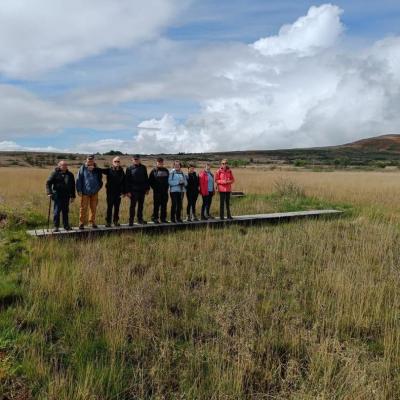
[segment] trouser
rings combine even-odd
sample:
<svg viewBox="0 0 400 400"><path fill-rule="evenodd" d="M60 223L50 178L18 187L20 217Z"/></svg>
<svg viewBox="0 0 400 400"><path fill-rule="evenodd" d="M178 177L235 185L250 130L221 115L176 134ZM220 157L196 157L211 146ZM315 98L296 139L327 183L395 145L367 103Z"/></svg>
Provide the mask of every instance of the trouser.
<svg viewBox="0 0 400 400"><path fill-rule="evenodd" d="M188 217L192 216L195 217L196 215L196 203L198 198L198 194L197 192L191 193L192 192L187 192L187 203L188 201L187 208L187 215Z"/></svg>
<svg viewBox="0 0 400 400"><path fill-rule="evenodd" d="M205 196L202 196L202 201L203 199L201 210L201 217L209 216L210 214L210 210L212 202L213 194L213 192L209 192L209 194Z"/></svg>
<svg viewBox="0 0 400 400"><path fill-rule="evenodd" d="M98 202L98 193L91 195L86 195L82 194L81 198L80 211L80 215L79 220L81 225L85 225L88 221L91 224L95 224L96 214L96 210ZM87 219L87 213L89 207L89 219Z"/></svg>
<svg viewBox="0 0 400 400"><path fill-rule="evenodd" d="M153 192L153 212L152 219L154 220L158 220L159 216L160 216L161 221L166 221L167 215L168 192L167 190L165 191L156 192L158 191Z"/></svg>
<svg viewBox="0 0 400 400"><path fill-rule="evenodd" d="M121 194L119 193L107 192L107 205L106 220L107 224L111 224L111 221L115 222L113 223L118 223L119 219L119 213L121 201ZM113 209L114 211L114 216L113 213Z"/></svg>
<svg viewBox="0 0 400 400"><path fill-rule="evenodd" d="M69 227L69 209L70 197L68 196L64 196L62 197L57 197L54 201L54 209L53 220L54 226L58 228L60 225L60 215L62 214L63 225L65 229L66 228Z"/></svg>
<svg viewBox="0 0 400 400"><path fill-rule="evenodd" d="M229 218L231 217L230 206L230 197L231 193L229 192L219 192L220 200L220 218L224 218L224 207L226 204L227 216Z"/></svg>
<svg viewBox="0 0 400 400"><path fill-rule="evenodd" d="M129 222L131 225L134 221L136 205L137 205L137 217L138 221L142 221L143 219L143 212L145 196L145 192L131 192L130 202L129 215Z"/></svg>
<svg viewBox="0 0 400 400"><path fill-rule="evenodd" d="M180 192L172 192L170 193L171 199L171 221L181 220L182 206L184 193Z"/></svg>

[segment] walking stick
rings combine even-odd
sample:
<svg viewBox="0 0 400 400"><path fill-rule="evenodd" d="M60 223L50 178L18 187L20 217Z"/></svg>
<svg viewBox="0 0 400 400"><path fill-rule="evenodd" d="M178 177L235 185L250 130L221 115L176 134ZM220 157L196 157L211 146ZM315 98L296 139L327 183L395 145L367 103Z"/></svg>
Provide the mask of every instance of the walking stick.
<svg viewBox="0 0 400 400"><path fill-rule="evenodd" d="M47 232L49 232L50 224L50 220L51 206L52 198L53 197L49 196L49 205L48 212L47 227Z"/></svg>

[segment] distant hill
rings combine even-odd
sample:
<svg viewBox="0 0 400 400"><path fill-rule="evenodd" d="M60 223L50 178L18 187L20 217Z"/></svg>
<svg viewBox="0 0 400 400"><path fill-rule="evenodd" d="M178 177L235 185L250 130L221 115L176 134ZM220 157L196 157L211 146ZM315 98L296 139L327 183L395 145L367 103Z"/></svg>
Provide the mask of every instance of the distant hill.
<svg viewBox="0 0 400 400"><path fill-rule="evenodd" d="M304 166L323 166L344 167L348 166L373 167L400 166L400 135L390 134L364 139L338 146L273 150L257 150L203 153L162 154L170 166L173 159L179 159L185 163L194 162L201 166L205 160L217 165L222 158L227 158L234 167L239 166L263 164L270 164ZM67 159L71 166L77 167L86 159L84 154L45 153L31 152L0 152L0 166L43 167L53 166L61 159ZM98 154L97 159L100 165L110 165L114 152L109 152L103 155ZM143 157L147 165L152 165L157 155L148 155ZM131 157L127 154L121 156L123 165L130 165Z"/></svg>
<svg viewBox="0 0 400 400"><path fill-rule="evenodd" d="M344 148L348 148L357 149L365 151L382 152L389 152L400 153L400 134L391 134L389 135L383 135L375 137L360 140L347 144L338 147Z"/></svg>

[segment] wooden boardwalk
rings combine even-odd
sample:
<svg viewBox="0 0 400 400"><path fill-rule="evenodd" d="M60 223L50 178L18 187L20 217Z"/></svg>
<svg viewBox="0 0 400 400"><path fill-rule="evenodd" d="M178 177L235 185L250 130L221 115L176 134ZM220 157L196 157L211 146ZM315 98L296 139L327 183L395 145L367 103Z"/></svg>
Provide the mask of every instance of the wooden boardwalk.
<svg viewBox="0 0 400 400"><path fill-rule="evenodd" d="M114 227L108 228L100 224L96 230L86 226L84 230L74 228L68 232L61 228L59 232L53 232L53 230L41 229L31 230L27 231L29 235L39 238L62 238L73 237L77 238L90 237L114 233L135 232L154 232L184 229L191 229L210 226L213 227L218 227L232 225L252 225L264 223L274 223L309 218L315 218L323 216L339 216L343 211L333 210L313 210L311 211L305 211L278 213L263 214L234 216L234 220L220 220L219 218L203 221L176 223L165 223L155 224L151 222L144 224L134 224L132 227L122 223L120 227Z"/></svg>

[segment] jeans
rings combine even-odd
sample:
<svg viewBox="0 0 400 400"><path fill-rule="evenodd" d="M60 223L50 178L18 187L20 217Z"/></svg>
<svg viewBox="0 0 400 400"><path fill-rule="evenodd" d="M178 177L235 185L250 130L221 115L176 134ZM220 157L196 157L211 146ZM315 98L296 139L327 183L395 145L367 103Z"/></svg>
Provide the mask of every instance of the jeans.
<svg viewBox="0 0 400 400"><path fill-rule="evenodd" d="M107 191L107 205L106 220L107 224L111 224L111 221L115 222L113 223L118 223L119 219L119 213L121 201L121 194L119 193L108 193ZM113 208L114 210L114 216L113 213Z"/></svg>
<svg viewBox="0 0 400 400"><path fill-rule="evenodd" d="M69 226L69 209L70 197L68 196L66 197L59 197L54 200L54 207L53 220L54 226L58 228L60 225L60 217L62 213L63 224L64 228L70 227Z"/></svg>
<svg viewBox="0 0 400 400"><path fill-rule="evenodd" d="M203 204L202 202L201 213L201 217L203 218L210 215L210 210L212 202L213 194L213 192L209 192L209 194L205 196L202 196Z"/></svg>
<svg viewBox="0 0 400 400"><path fill-rule="evenodd" d="M145 192L131 192L130 202L129 217L129 222L131 225L134 221L136 205L138 206L137 211L137 217L138 221L142 221L143 219L143 212L145 196Z"/></svg>
<svg viewBox="0 0 400 400"><path fill-rule="evenodd" d="M182 207L183 201L183 197L184 193L180 192L170 192L171 200L171 221L181 220Z"/></svg>
<svg viewBox="0 0 400 400"><path fill-rule="evenodd" d="M224 207L226 204L227 216L229 218L231 218L230 205L230 199L231 193L229 192L219 192L220 198L220 218L224 218Z"/></svg>
<svg viewBox="0 0 400 400"><path fill-rule="evenodd" d="M158 220L160 214L160 216L161 221L166 221L167 215L168 192L168 191L159 192L155 191L157 192L153 192L153 212L152 219L154 220Z"/></svg>

